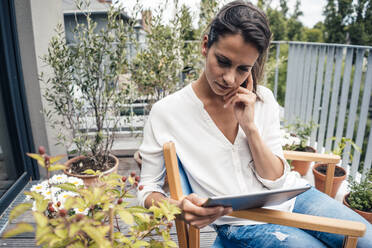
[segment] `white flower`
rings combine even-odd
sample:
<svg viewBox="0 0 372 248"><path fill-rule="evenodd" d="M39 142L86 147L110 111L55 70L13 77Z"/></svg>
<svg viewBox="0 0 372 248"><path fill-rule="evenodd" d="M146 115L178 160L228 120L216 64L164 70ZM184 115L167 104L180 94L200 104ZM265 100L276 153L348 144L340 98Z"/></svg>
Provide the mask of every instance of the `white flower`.
<svg viewBox="0 0 372 248"><path fill-rule="evenodd" d="M53 184L59 184L66 183L68 179L67 175L63 174L56 174L58 175L54 175L50 180L50 183Z"/></svg>
<svg viewBox="0 0 372 248"><path fill-rule="evenodd" d="M83 180L75 177L68 177L67 182L73 184L78 187L79 186L83 186L84 184Z"/></svg>
<svg viewBox="0 0 372 248"><path fill-rule="evenodd" d="M34 201L33 204L32 211L35 211L33 212L37 211L36 205L36 201Z"/></svg>
<svg viewBox="0 0 372 248"><path fill-rule="evenodd" d="M62 191L58 196L58 201L59 201L63 204L69 197L73 197L78 195L77 194L73 192Z"/></svg>
<svg viewBox="0 0 372 248"><path fill-rule="evenodd" d="M55 187L52 186L51 188L47 188L46 190L42 192L42 194L46 200L47 199L54 201L61 192L63 190L59 189L61 188Z"/></svg>
<svg viewBox="0 0 372 248"><path fill-rule="evenodd" d="M75 214L81 214L88 215L89 209L90 208L82 209L78 208L74 208Z"/></svg>
<svg viewBox="0 0 372 248"><path fill-rule="evenodd" d="M43 182L36 185L32 186L31 191L39 193L41 193L46 190L48 189L48 185L47 181L43 181Z"/></svg>

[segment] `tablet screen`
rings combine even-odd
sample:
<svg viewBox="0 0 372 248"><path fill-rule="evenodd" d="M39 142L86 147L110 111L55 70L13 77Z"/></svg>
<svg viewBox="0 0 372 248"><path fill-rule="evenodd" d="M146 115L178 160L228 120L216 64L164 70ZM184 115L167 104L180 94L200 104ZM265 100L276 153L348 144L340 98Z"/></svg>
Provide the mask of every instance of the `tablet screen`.
<svg viewBox="0 0 372 248"><path fill-rule="evenodd" d="M244 194L236 195L232 195L218 196L210 197L203 205L203 207L224 206L231 206L235 210L239 210L269 206L278 205L283 203L310 189L312 187L309 185L307 186L288 189L272 190L256 193Z"/></svg>

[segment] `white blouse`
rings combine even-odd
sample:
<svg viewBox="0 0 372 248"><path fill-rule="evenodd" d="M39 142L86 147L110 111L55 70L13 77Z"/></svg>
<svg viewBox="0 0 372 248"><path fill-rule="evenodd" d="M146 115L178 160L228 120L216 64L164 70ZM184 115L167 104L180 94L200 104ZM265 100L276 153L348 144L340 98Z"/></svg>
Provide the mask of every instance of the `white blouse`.
<svg viewBox="0 0 372 248"><path fill-rule="evenodd" d="M284 162L285 167L283 175L275 181L262 178L256 172L248 143L244 132L240 126L234 144L229 141L219 129L204 108L203 104L189 84L182 89L154 104L144 129L143 142L139 150L142 157L142 164L140 185L144 186L143 190L138 191L138 201L143 207L146 197L152 192L160 192L166 195L162 188L165 176L165 168L162 148L164 143L171 141L175 142L176 151L187 175L193 192L202 197L237 194L266 191L272 189L288 188L307 185L306 181L300 178L297 173L292 173L288 164L284 158L281 143L279 111L279 106L270 90L262 86L258 86L257 93L263 101L257 101L255 105L255 123L263 140L270 150ZM258 222L228 216L224 216L213 222L218 225L226 224L237 225L258 224ZM292 212L295 198L282 204L269 208Z"/></svg>

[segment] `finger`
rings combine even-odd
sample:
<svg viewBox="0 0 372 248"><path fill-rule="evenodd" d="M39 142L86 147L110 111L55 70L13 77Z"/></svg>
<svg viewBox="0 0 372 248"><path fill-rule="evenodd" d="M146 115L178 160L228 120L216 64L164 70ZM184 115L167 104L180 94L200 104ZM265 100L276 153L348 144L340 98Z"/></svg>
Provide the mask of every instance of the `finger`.
<svg viewBox="0 0 372 248"><path fill-rule="evenodd" d="M223 99L226 101L231 97L237 93L239 89L239 87L235 89L229 93L227 95L223 96Z"/></svg>
<svg viewBox="0 0 372 248"><path fill-rule="evenodd" d="M199 216L211 216L223 212L223 208L222 206L214 207L207 207L209 208L200 207L196 205L187 199L185 198L182 203L182 207L181 207L184 212Z"/></svg>
<svg viewBox="0 0 372 248"><path fill-rule="evenodd" d="M193 193L185 197L187 199L193 203L194 204L198 206L202 206L207 200L207 198L202 198L197 195L198 194Z"/></svg>
<svg viewBox="0 0 372 248"><path fill-rule="evenodd" d="M212 216L209 218L196 219L189 222L189 224L190 224L198 228L202 228L212 223L216 220L222 216L223 216L232 212L233 211L231 207L224 208L224 211L221 213L223 214L219 214Z"/></svg>
<svg viewBox="0 0 372 248"><path fill-rule="evenodd" d="M250 72L248 77L248 81L246 89L253 91L253 81L252 72Z"/></svg>

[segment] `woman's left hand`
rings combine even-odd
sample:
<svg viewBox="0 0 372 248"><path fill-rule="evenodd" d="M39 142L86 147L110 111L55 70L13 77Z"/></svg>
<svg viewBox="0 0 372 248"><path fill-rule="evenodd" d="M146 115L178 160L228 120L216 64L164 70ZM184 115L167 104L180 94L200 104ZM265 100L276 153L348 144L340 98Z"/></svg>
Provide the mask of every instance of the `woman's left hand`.
<svg viewBox="0 0 372 248"><path fill-rule="evenodd" d="M226 102L224 107L233 106L234 113L237 120L240 126L245 127L249 127L254 125L254 108L257 96L252 92L253 88L253 82L251 74L249 75L248 80L247 88L240 87L233 92L225 96L224 98Z"/></svg>

